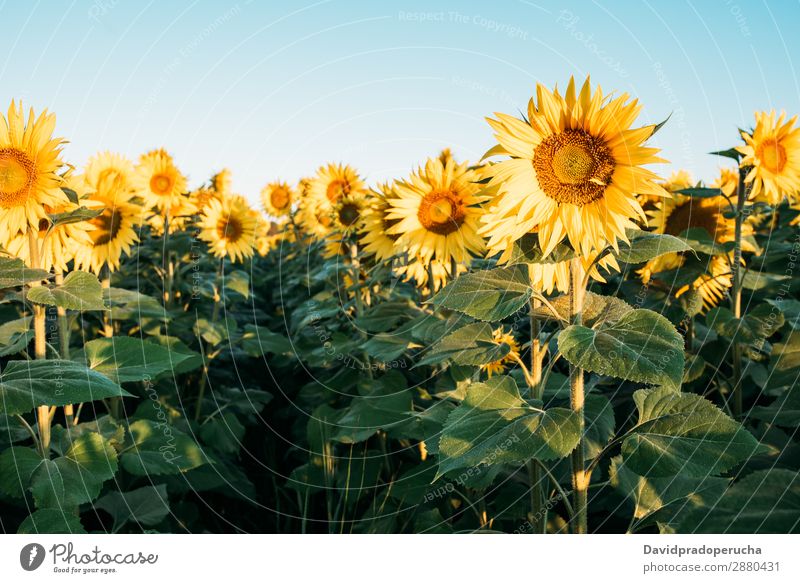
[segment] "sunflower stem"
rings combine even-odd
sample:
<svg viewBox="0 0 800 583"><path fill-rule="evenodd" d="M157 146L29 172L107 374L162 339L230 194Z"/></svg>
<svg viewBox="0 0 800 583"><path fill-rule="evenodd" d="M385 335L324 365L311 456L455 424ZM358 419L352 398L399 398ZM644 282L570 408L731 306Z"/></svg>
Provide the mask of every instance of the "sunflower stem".
<svg viewBox="0 0 800 583"><path fill-rule="evenodd" d="M352 277L354 289L354 295L356 310L355 317L362 315L364 309L363 300L361 294L361 269L359 257L358 246L356 242L351 242L349 251L350 255L352 271ZM368 353L364 350L363 357L369 379L373 377L370 358ZM361 336L366 340L366 335L361 332Z"/></svg>
<svg viewBox="0 0 800 583"><path fill-rule="evenodd" d="M525 377L528 380L531 398L541 401L543 392L542 375L544 351L540 348L540 324L535 311L540 307L541 303L537 298L531 296L529 317L530 329L530 375ZM532 533L545 534L547 521L544 506L543 476L541 466L532 459L527 462L527 467L529 476L531 515L529 519Z"/></svg>
<svg viewBox="0 0 800 583"><path fill-rule="evenodd" d="M195 406L194 421L199 422L202 410L202 406L210 368L210 356L204 359L204 364L201 378L199 382L197 401ZM210 326L213 328L219 316L220 308L222 302L222 298L219 292L218 281L223 276L224 259L220 259L214 282L214 303ZM200 342L204 348L203 355L207 354L207 343L201 337Z"/></svg>
<svg viewBox="0 0 800 583"><path fill-rule="evenodd" d="M749 194L745 178L749 169L745 167L739 169L739 179L737 193L734 239L734 255L731 267L732 277L731 304L734 317L738 319L742 317L742 277L741 272L742 246L742 226L744 219L745 204ZM731 398L732 404L731 409L735 418L741 417L743 410L742 373L741 367L742 359L742 348L740 343L734 338L732 350L733 367L732 390Z"/></svg>
<svg viewBox="0 0 800 583"><path fill-rule="evenodd" d="M37 360L46 359L46 333L45 310L44 306L33 304L34 330L34 353ZM49 450L51 435L50 427L51 423L49 405L37 406L37 421L39 433L39 441L41 454L45 458L49 458ZM29 228L27 232L28 236L29 250L31 269L40 269L40 256L37 232ZM40 281L30 283L31 288L41 286Z"/></svg>
<svg viewBox="0 0 800 583"><path fill-rule="evenodd" d="M70 355L69 343L70 335L69 324L65 308L58 306L56 307L59 338L59 347L60 357L65 360L70 360ZM72 426L74 418L74 408L73 404L66 404L63 409L66 423L66 428ZM55 284L59 286L63 284L64 275L62 271L57 270L55 274Z"/></svg>
<svg viewBox="0 0 800 583"><path fill-rule="evenodd" d="M573 534L586 534L588 530L588 476L585 468L584 451L584 431L585 427L584 406L584 370L571 364L570 369L570 402L572 410L578 415L579 421L580 441L571 456L574 517L573 518ZM578 256L570 261L570 312L573 325L581 325L585 290L583 283L584 272L581 260Z"/></svg>

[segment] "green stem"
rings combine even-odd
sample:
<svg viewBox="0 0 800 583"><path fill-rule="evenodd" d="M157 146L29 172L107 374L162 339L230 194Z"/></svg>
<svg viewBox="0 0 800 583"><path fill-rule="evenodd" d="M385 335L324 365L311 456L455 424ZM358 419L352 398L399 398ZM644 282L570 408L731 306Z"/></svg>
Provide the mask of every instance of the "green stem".
<svg viewBox="0 0 800 583"><path fill-rule="evenodd" d="M65 360L70 360L70 350L69 346L70 338L69 322L65 308L59 306L56 308L59 337L59 353L61 358ZM74 404L66 404L63 409L67 428L73 425L74 417ZM55 283L58 287L63 284L64 274L60 271L56 271L55 276Z"/></svg>
<svg viewBox="0 0 800 583"><path fill-rule="evenodd" d="M540 324L535 311L542 303L532 296L530 303L529 321L530 325L530 376L525 378L528 380L531 398L541 401L543 392L542 377L542 364L544 353L540 345ZM529 478L531 514L529 518L531 525L531 531L535 533L545 533L547 520L544 508L544 497L542 469L532 458L527 464Z"/></svg>
<svg viewBox="0 0 800 583"><path fill-rule="evenodd" d="M204 364L199 385L194 417L195 422L199 421L201 415L204 396L209 374L211 356L204 358ZM219 316L220 308L222 302L222 298L218 290L218 281L221 277L223 272L224 260L220 260L215 279L214 286L215 293L214 296L214 304L212 312L211 327L213 328ZM208 347L204 340L200 339L204 346ZM207 355L207 347L203 352Z"/></svg>
<svg viewBox="0 0 800 583"><path fill-rule="evenodd" d="M742 242L742 226L744 218L744 207L749 194L745 180L749 168L740 168L737 192L734 240L734 255L731 269L732 275L731 304L734 317L738 319L742 317L742 278L741 274ZM742 361L742 348L739 342L734 340L733 351L732 406L731 408L735 418L741 417L743 410L742 375L741 365Z"/></svg>
<svg viewBox="0 0 800 583"><path fill-rule="evenodd" d="M34 330L34 353L37 360L46 358L46 336L45 307L33 304ZM49 458L49 451L51 436L51 422L49 406L45 405L37 407L37 422L39 431L40 447L41 454L45 458ZM40 263L38 235L33 229L28 229L28 238L31 268L36 269L40 268ZM42 282L31 282L31 287L39 287Z"/></svg>
<svg viewBox="0 0 800 583"><path fill-rule="evenodd" d="M576 366L570 364L570 402L572 410L578 415L581 440L571 455L572 469L573 505L575 515L573 519L573 534L586 534L588 530L588 482L584 457L584 431L585 427L584 406L584 370ZM583 267L580 258L573 258L570 264L570 312L573 325L581 325L584 296L585 292Z"/></svg>

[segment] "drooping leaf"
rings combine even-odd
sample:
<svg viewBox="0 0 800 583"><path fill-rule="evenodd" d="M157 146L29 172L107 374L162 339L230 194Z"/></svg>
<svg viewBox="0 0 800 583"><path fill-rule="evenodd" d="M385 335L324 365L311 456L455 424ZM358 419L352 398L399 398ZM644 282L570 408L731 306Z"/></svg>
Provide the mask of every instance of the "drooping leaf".
<svg viewBox="0 0 800 583"><path fill-rule="evenodd" d="M61 285L41 286L30 289L27 295L27 299L34 303L61 307L66 309L87 311L108 309L103 300L103 291L100 283L96 276L90 273L82 271L73 271L68 274Z"/></svg>
<svg viewBox="0 0 800 583"><path fill-rule="evenodd" d="M102 214L104 209L91 209L84 207L80 207L71 211L48 215L53 227L59 225L63 225L81 222L92 219Z"/></svg>
<svg viewBox="0 0 800 583"><path fill-rule="evenodd" d="M754 343L769 337L784 324L784 315L774 307L767 304L760 304L751 309L741 318L736 318L730 309L723 307L717 307L709 311L706 317L706 324L720 335L733 341L747 344Z"/></svg>
<svg viewBox="0 0 800 583"><path fill-rule="evenodd" d="M720 196L724 196L722 190L718 188L698 187L692 187L690 188L686 188L676 191L677 193L694 198L712 198Z"/></svg>
<svg viewBox="0 0 800 583"><path fill-rule="evenodd" d="M713 500L708 504L693 510L685 516L677 530L681 533L754 534L786 534L800 532L800 473L778 468L751 473L736 483L721 496Z"/></svg>
<svg viewBox="0 0 800 583"><path fill-rule="evenodd" d="M666 318L650 310L638 309L625 314L617 321L608 325L599 324L595 329L574 325L570 326L561 333L558 340L559 350L569 362L588 371L638 382L679 387L683 371L683 340L680 335Z"/></svg>
<svg viewBox="0 0 800 583"><path fill-rule="evenodd" d="M32 269L25 266L24 262L20 259L4 257L0 257L0 289L19 287L32 282L36 282L48 279L52 276L49 272L39 269Z"/></svg>
<svg viewBox="0 0 800 583"><path fill-rule="evenodd" d="M191 356L187 354L170 351L167 347L151 342L132 337L97 338L86 343L83 350L88 368L103 374L113 381L119 383L141 381L147 379L152 379L165 372L171 370Z"/></svg>
<svg viewBox="0 0 800 583"><path fill-rule="evenodd" d="M628 230L626 234L630 242L619 242L619 252L614 252L617 259L623 262L634 264L643 263L665 254L692 251L691 247L684 241L671 235L654 233L645 231Z"/></svg>
<svg viewBox="0 0 800 583"><path fill-rule="evenodd" d="M129 424L129 436L120 457L122 467L129 473L140 476L171 474L184 472L206 463L206 457L202 450L192 438L167 423L141 419Z"/></svg>
<svg viewBox="0 0 800 583"><path fill-rule="evenodd" d="M113 529L115 533L128 522L134 522L145 527L152 527L161 522L170 513L170 505L166 485L160 484L156 486L147 486L126 492L113 491L94 502L94 507L106 511L112 516L114 523Z"/></svg>
<svg viewBox="0 0 800 583"><path fill-rule="evenodd" d="M478 271L461 275L438 292L431 301L436 307L455 310L482 321L498 321L510 316L527 304L531 296L531 289L528 279L528 267L523 265Z"/></svg>
<svg viewBox="0 0 800 583"><path fill-rule="evenodd" d="M433 345L424 357L419 361L417 365L436 364L444 361L464 365L481 365L500 360L510 352L509 344L494 341L492 325L485 322L478 322L461 327L445 336Z"/></svg>
<svg viewBox="0 0 800 583"><path fill-rule="evenodd" d="M759 445L755 438L739 423L729 417L709 401L698 395L676 392L668 388L640 390L633 395L640 416L637 424L629 433L622 444L622 454L627 467L640 475L655 478L663 478L678 475L685 477L701 477L718 475L730 469L759 451Z"/></svg>
<svg viewBox="0 0 800 583"><path fill-rule="evenodd" d="M483 383L474 383L468 387L465 401L449 415L444 427L438 449L440 457L439 476L454 469L477 466L481 464L521 463L533 458L541 460L550 460L566 457L577 445L581 436L578 415L570 410L562 408L540 409L523 400L515 381L509 376L495 376Z"/></svg>
<svg viewBox="0 0 800 583"><path fill-rule="evenodd" d="M255 357L262 356L268 353L279 355L280 354L293 354L293 347L289 339L282 335L274 332L265 327L247 324L244 329L242 337L242 349L249 355Z"/></svg>
<svg viewBox="0 0 800 583"><path fill-rule="evenodd" d="M25 413L41 405L61 406L68 404L93 401L110 397L133 396L105 376L77 362L53 359L55 360L10 361L0 375L0 411L9 414Z"/></svg>
<svg viewBox="0 0 800 583"><path fill-rule="evenodd" d="M508 264L510 266L521 264L525 265L532 264L551 264L558 263L572 259L575 255L574 251L567 245L563 243L556 245L555 249L545 257L543 251L539 243L539 237L535 234L527 234L514 242L511 255Z"/></svg>

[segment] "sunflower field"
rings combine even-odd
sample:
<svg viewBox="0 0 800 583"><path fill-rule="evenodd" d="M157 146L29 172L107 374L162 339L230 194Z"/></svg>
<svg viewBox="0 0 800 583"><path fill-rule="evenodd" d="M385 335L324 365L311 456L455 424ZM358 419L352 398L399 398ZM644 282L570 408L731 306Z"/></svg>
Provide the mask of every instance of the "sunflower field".
<svg viewBox="0 0 800 583"><path fill-rule="evenodd" d="M201 184L191 184L168 151L155 148L134 160L104 150L78 168L65 160L54 114L11 104L0 123L0 524L9 533L631 533L784 533L800 531L800 273L800 128L783 113L757 112L752 125L719 146L720 175L701 182L683 171L660 175L665 159L647 141L670 124L637 125L642 106L626 93L606 93L587 79L558 90L539 85L524 112L488 117L496 143L481 160L463 161L444 149L393 181L372 184L345 162L324 164L296 184L276 179L262 188L260 209L232 190L230 171L222 170Z"/></svg>

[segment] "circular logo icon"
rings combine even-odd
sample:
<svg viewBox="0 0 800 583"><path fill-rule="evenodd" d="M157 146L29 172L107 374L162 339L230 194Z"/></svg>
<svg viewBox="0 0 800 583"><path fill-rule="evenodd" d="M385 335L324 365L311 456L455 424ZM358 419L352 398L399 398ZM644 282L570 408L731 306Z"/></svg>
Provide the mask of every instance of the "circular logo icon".
<svg viewBox="0 0 800 583"><path fill-rule="evenodd" d="M43 546L37 543L30 543L23 547L20 553L20 563L23 569L27 571L33 571L40 567L45 558L45 550Z"/></svg>

